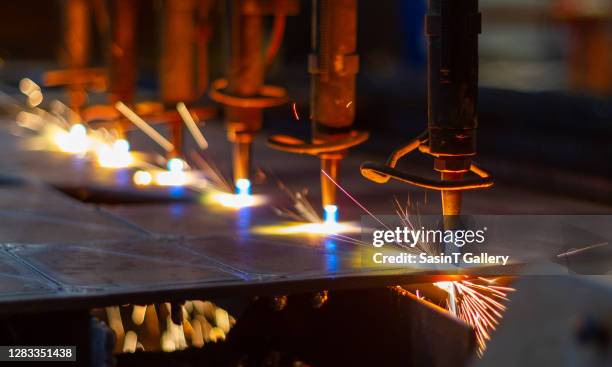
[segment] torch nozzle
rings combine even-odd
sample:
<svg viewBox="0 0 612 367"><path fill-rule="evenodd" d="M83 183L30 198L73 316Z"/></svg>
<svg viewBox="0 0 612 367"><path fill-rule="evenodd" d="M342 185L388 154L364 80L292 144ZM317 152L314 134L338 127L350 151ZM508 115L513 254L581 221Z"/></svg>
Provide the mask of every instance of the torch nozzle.
<svg viewBox="0 0 612 367"><path fill-rule="evenodd" d="M239 182L242 180L248 180L250 177L251 148L251 141L234 141L233 144L233 172L234 182Z"/></svg>
<svg viewBox="0 0 612 367"><path fill-rule="evenodd" d="M322 206L324 209L332 206L336 207L336 186L334 182L338 181L339 168L340 158L336 156L332 157L321 157L321 167L323 172L321 172L321 184ZM325 174L329 176L328 178Z"/></svg>
<svg viewBox="0 0 612 367"><path fill-rule="evenodd" d="M461 190L441 190L443 216L455 216L460 215L461 209L461 201L462 195ZM441 177L443 181L454 181L461 180L463 176L463 172L442 172Z"/></svg>
<svg viewBox="0 0 612 367"><path fill-rule="evenodd" d="M458 217L461 213L462 195L462 190L442 190L441 193L443 217L444 217L444 225L445 229L455 229L457 226L457 221ZM451 181L456 180L461 180L463 176L463 172L442 172L441 176L442 180L447 180Z"/></svg>

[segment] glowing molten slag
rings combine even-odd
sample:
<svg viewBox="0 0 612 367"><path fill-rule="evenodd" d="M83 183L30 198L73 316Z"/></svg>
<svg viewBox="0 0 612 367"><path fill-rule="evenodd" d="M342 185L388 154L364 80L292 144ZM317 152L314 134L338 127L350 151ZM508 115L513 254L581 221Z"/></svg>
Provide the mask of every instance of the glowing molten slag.
<svg viewBox="0 0 612 367"><path fill-rule="evenodd" d="M152 174L146 171L136 171L133 177L133 182L137 185L142 186L146 186L151 184L153 180Z"/></svg>
<svg viewBox="0 0 612 367"><path fill-rule="evenodd" d="M342 223L338 222L338 207L335 205L327 205L324 207L323 222L303 223L287 223L283 225L279 225L255 228L255 232L263 234L274 235L304 234L323 235L336 235L344 233L355 233L360 231L360 227L356 226L351 223Z"/></svg>
<svg viewBox="0 0 612 367"><path fill-rule="evenodd" d="M184 170L186 166L184 161L179 158L173 158L168 161L167 165L168 171L163 171L156 174L155 179L155 183L160 186L184 186L187 182L187 176Z"/></svg>
<svg viewBox="0 0 612 367"><path fill-rule="evenodd" d="M255 197L251 195L247 194L237 194L217 193L214 197L215 201L216 201L223 206L229 208L233 208L238 209L255 205Z"/></svg>
<svg viewBox="0 0 612 367"><path fill-rule="evenodd" d="M224 207L232 209L239 209L247 207L251 207L260 205L266 202L265 196L251 194L251 182L247 179L238 179L235 183L235 194L219 191L210 191L205 201L219 204Z"/></svg>
<svg viewBox="0 0 612 367"><path fill-rule="evenodd" d="M361 229L358 225L348 222L343 223L335 222L327 223L329 222L308 223L290 222L288 223L283 223L278 225L262 226L254 228L253 232L258 234L271 235L316 235L321 236L336 235L352 233L359 233Z"/></svg>
<svg viewBox="0 0 612 367"><path fill-rule="evenodd" d="M505 311L506 307L503 303L509 300L507 294L516 290L513 288L496 285L496 279L486 278L479 278L470 280L442 281L433 284L449 293L448 306L448 310L454 315L473 327L475 334L478 347L477 353L480 358L486 349L487 342L490 340L492 331L494 331L502 318Z"/></svg>
<svg viewBox="0 0 612 367"><path fill-rule="evenodd" d="M143 186L151 185L152 184L160 186L171 186L175 187L180 186L184 186L190 183L191 181L190 177L186 171L187 165L181 158L173 158L168 161L167 166L168 170L151 171L151 172L141 170L136 172L133 177L133 181L136 185Z"/></svg>
<svg viewBox="0 0 612 367"><path fill-rule="evenodd" d="M182 172L185 168L185 163L182 159L178 158L173 158L168 161L167 166L168 170L171 172Z"/></svg>
<svg viewBox="0 0 612 367"><path fill-rule="evenodd" d="M69 132L63 131L55 135L54 140L59 149L64 152L68 153L81 154L85 154L90 146L90 140L87 134L86 128L81 124L75 124L70 128Z"/></svg>
<svg viewBox="0 0 612 367"><path fill-rule="evenodd" d="M112 145L106 144L102 144L97 148L98 162L100 166L110 168L118 168L127 167L133 162L133 158L129 150L130 148L129 144L125 139L120 139L115 141Z"/></svg>
<svg viewBox="0 0 612 367"><path fill-rule="evenodd" d="M235 190L236 194L232 194L220 192L213 194L213 200L225 207L229 208L240 209L240 208L253 206L258 204L261 200L256 200L255 196L251 195L251 184L250 180L246 179L238 179L235 183Z"/></svg>

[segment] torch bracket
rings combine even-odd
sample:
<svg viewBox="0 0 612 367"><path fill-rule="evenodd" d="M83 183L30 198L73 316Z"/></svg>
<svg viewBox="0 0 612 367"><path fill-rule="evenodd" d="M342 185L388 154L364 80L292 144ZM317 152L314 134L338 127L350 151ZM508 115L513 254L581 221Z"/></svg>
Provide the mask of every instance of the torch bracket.
<svg viewBox="0 0 612 367"><path fill-rule="evenodd" d="M337 140L332 140L319 143L317 142L309 143L295 137L286 135L277 135L273 136L268 139L268 146L275 149L283 151L301 154L307 154L316 156L321 155L340 152L364 142L369 138L369 133L367 132L352 130L347 135L347 136Z"/></svg>
<svg viewBox="0 0 612 367"><path fill-rule="evenodd" d="M366 178L377 183L387 183L391 178L417 186L429 189L438 190L464 190L485 188L493 185L494 181L490 173L479 167L473 161L470 165L468 171L476 174L477 178L467 178L455 181L449 181L427 178L414 175L395 168L399 159L417 149L426 153L430 153L427 144L429 139L427 130L407 144L395 150L388 159L385 164L370 162L365 162L360 166L361 174Z"/></svg>

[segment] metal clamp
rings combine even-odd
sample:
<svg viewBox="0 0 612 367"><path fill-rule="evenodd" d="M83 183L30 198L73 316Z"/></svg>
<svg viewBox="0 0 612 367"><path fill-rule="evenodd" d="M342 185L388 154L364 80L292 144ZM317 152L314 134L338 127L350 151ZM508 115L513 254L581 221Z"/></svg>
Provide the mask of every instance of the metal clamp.
<svg viewBox="0 0 612 367"><path fill-rule="evenodd" d="M428 140L428 133L426 131L401 148L395 150L391 155L385 164L381 164L372 162L364 162L360 168L361 174L366 178L374 182L381 183L387 183L391 178L417 186L435 190L464 190L485 188L493 185L494 181L490 173L479 167L472 162L468 170L477 175L477 178L469 178L456 181L448 181L426 178L413 175L397 169L395 167L400 158L417 149L426 152L428 151L428 147L424 145Z"/></svg>

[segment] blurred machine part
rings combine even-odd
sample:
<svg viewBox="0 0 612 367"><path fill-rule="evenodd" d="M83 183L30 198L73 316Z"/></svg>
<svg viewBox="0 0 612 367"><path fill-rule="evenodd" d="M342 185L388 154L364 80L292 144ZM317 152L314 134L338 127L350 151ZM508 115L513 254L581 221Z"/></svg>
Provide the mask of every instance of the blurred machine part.
<svg viewBox="0 0 612 367"><path fill-rule="evenodd" d="M214 5L214 0L164 0L161 4L161 37L160 41L161 45L159 68L160 102L154 101L140 104L142 114L154 123L162 123L167 125L171 133L171 141L173 148L168 154L168 158L184 158L183 145L183 138L184 130L182 118L176 109L177 103L183 103L189 106L191 114L195 121L207 119L217 114L216 108L208 106L194 106L196 100L204 94L208 87L208 43L212 32L210 14Z"/></svg>
<svg viewBox="0 0 612 367"><path fill-rule="evenodd" d="M106 51L109 57L108 80L108 102L104 104L91 105L83 109L81 115L84 121L89 123L102 121L115 131L119 137L124 138L126 130L130 127L129 122L115 109L114 104L120 102L133 105L136 92L137 73L135 40L137 28L137 15L141 0L114 0L101 7L96 11L109 15L108 23L110 24L110 41Z"/></svg>
<svg viewBox="0 0 612 367"><path fill-rule="evenodd" d="M162 6L161 59L159 71L160 83L160 97L165 109L173 109L177 103L183 102L189 105L198 97L198 72L197 51L196 44L197 38L196 17L198 4L196 0L164 0ZM171 134L171 140L175 150L170 154L175 158L181 155L183 143L183 123L178 115L167 121Z"/></svg>
<svg viewBox="0 0 612 367"><path fill-rule="evenodd" d="M64 69L47 72L44 77L44 85L49 87L56 86L66 86L68 93L68 105L75 113L70 116L78 117L87 101L87 91L90 87L100 91L106 88L107 76L104 69L90 67L91 39L91 17L92 9L89 0L62 0L63 10L63 33L64 41L61 60L65 67Z"/></svg>
<svg viewBox="0 0 612 367"><path fill-rule="evenodd" d="M587 92L599 95L609 95L612 91L612 3L608 0L557 0L553 7L553 17L558 20L568 25L570 31L569 38L569 58L568 63L571 89L581 92Z"/></svg>
<svg viewBox="0 0 612 367"><path fill-rule="evenodd" d="M133 103L136 90L136 82L137 78L135 41L137 25L137 17L140 4L140 0L113 0L111 5L112 7L112 41L110 52L110 70L109 97L111 104L120 101L129 104Z"/></svg>

